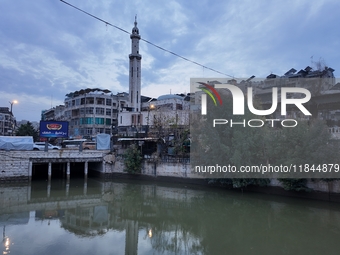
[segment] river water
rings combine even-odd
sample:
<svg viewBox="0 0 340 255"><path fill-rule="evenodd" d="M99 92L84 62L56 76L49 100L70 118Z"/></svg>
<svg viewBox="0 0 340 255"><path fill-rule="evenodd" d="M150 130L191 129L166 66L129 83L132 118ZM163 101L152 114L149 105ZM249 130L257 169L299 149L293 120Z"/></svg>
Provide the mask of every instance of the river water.
<svg viewBox="0 0 340 255"><path fill-rule="evenodd" d="M331 255L340 254L340 205L333 203L272 196L254 193L244 193L215 188L172 183L159 183L128 181L101 182L95 179L71 179L69 183L64 180L54 180L50 183L43 181L34 181L29 185L0 185L0 225L3 231L2 254L46 255L63 254L108 254L231 254L235 255L242 254L283 254L320 254Z"/></svg>

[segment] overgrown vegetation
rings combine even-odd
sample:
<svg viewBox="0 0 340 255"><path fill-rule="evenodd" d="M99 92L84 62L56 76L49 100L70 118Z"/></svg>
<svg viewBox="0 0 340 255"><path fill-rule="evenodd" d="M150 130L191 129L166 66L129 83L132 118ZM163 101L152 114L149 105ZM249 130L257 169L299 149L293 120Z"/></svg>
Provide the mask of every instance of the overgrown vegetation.
<svg viewBox="0 0 340 255"><path fill-rule="evenodd" d="M16 132L16 136L32 136L34 140L34 141L38 141L37 140L39 136L39 134L38 132L28 120L27 124L23 124L19 126L18 130Z"/></svg>
<svg viewBox="0 0 340 255"><path fill-rule="evenodd" d="M290 179L284 178L286 179L279 179L279 180L282 184L284 189L286 190L301 191L312 191L306 186L307 182L307 179Z"/></svg>
<svg viewBox="0 0 340 255"><path fill-rule="evenodd" d="M124 171L135 174L137 173L141 173L142 163L142 157L140 152L135 144L133 144L127 149L123 155L125 168Z"/></svg>
<svg viewBox="0 0 340 255"><path fill-rule="evenodd" d="M213 162L219 165L229 165L236 166L238 170L241 165L246 166L273 165L277 166L281 165L286 166L291 164L296 166L305 164L314 165L329 163L339 163L340 148L339 145L332 142L326 124L320 120L305 120L299 119L297 126L293 128L277 126L273 126L262 118L266 124L262 127L258 128L251 127L239 123L252 119L261 119L261 116L256 116L246 111L243 116L232 115L232 100L223 100L223 105L217 107L208 103L208 110L212 109L204 119L200 118L192 125L192 132L196 132L199 136L193 136L194 139L191 154L195 161L193 165L212 165L208 162ZM253 179L251 175L234 179L220 178L214 182L219 182L224 185L228 184L235 188L241 188L251 185L266 185L269 180L261 179ZM286 190L305 191L309 190L306 185L307 179L297 179L285 178L279 180ZM212 129L213 119L220 119L221 117L229 121L229 124L217 125ZM230 128L230 120L238 124Z"/></svg>

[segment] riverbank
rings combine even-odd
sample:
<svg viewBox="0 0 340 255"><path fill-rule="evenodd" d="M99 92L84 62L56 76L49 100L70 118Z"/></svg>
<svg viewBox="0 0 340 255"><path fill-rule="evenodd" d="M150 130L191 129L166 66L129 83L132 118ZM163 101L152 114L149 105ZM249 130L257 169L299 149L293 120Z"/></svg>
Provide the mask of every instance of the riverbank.
<svg viewBox="0 0 340 255"><path fill-rule="evenodd" d="M320 184L321 181L313 180L315 181L309 180L306 185L310 187L310 191L293 191L285 190L276 179L270 180L269 186L258 186L250 185L241 189L242 188L234 188L230 185L223 185L216 183L212 183L205 179L184 178L180 177L158 176L153 176L142 174L114 173L110 174L105 174L97 175L97 178L104 181L119 180L130 180L151 183L161 183L165 185L168 183L175 183L180 184L184 186L199 187L201 186L228 190L243 193L253 192L266 194L278 196L291 197L305 199L326 201L340 203L340 193L328 192L313 189L313 187L324 187L325 185L329 185L337 188L339 185L339 181L335 180L331 185L330 183Z"/></svg>
<svg viewBox="0 0 340 255"><path fill-rule="evenodd" d="M211 184L205 178L197 179L191 172L190 164L188 159L168 159L167 161L155 162L148 160L144 160L142 167L141 174L132 175L124 172L124 162L122 157L117 157L108 151L101 151L89 150L85 152L61 150L45 152L39 151L1 151L0 180L1 183L23 182L30 182L35 173L39 173L45 175L47 180L58 178L68 179L76 169L81 172L85 178L93 176L98 177L103 180L124 179L131 179L140 181L144 181L176 183L182 183L185 185L201 185L213 187L221 187L219 183ZM321 180L307 180L306 187L311 191L288 191L284 189L282 183L275 179L271 179L267 186L263 187L250 185L240 189L235 189L228 184L222 187L230 190L232 189L241 192L257 192L282 196L293 197L297 197L307 199L313 199L336 202L340 202L340 180L335 180L328 182Z"/></svg>

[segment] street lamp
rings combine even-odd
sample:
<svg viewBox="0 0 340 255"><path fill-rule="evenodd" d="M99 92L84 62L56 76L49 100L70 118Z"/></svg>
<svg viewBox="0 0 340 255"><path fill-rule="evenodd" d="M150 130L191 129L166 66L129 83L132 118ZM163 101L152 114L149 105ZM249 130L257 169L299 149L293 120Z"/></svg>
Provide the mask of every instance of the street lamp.
<svg viewBox="0 0 340 255"><path fill-rule="evenodd" d="M147 125L147 131L146 135L148 138L149 127L149 123L150 111L154 109L156 107L152 104L151 103L148 109Z"/></svg>
<svg viewBox="0 0 340 255"><path fill-rule="evenodd" d="M11 103L9 100L9 102L11 106L10 111L13 116L12 110L13 108L13 104L17 104L19 102L17 100L13 100Z"/></svg>

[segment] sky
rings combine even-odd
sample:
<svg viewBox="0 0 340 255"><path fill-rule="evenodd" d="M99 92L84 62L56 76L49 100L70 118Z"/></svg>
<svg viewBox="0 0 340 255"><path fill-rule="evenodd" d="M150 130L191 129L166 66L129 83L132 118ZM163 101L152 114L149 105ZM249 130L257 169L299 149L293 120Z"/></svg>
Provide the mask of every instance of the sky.
<svg viewBox="0 0 340 255"><path fill-rule="evenodd" d="M188 93L190 89L190 78L221 78L226 77L247 78L253 75L259 78L272 74L282 75L291 68L298 70L314 65L319 61L334 69L336 78L340 73L340 14L340 1L336 0L313 1L307 0L171 0L164 1L155 0L67 0L67 2L112 24L130 32L133 28L136 14L140 34L142 38L186 58L225 74L223 75L184 60L140 40L140 53L142 57L142 95L153 97L171 93ZM66 94L78 90L88 88L108 89L114 93L128 91L128 83L129 55L131 51L131 40L129 35L73 8L59 0L0 0L0 107L10 107L10 102L17 100L18 104L13 104L13 113L17 120L39 121L42 110L63 104Z"/></svg>

